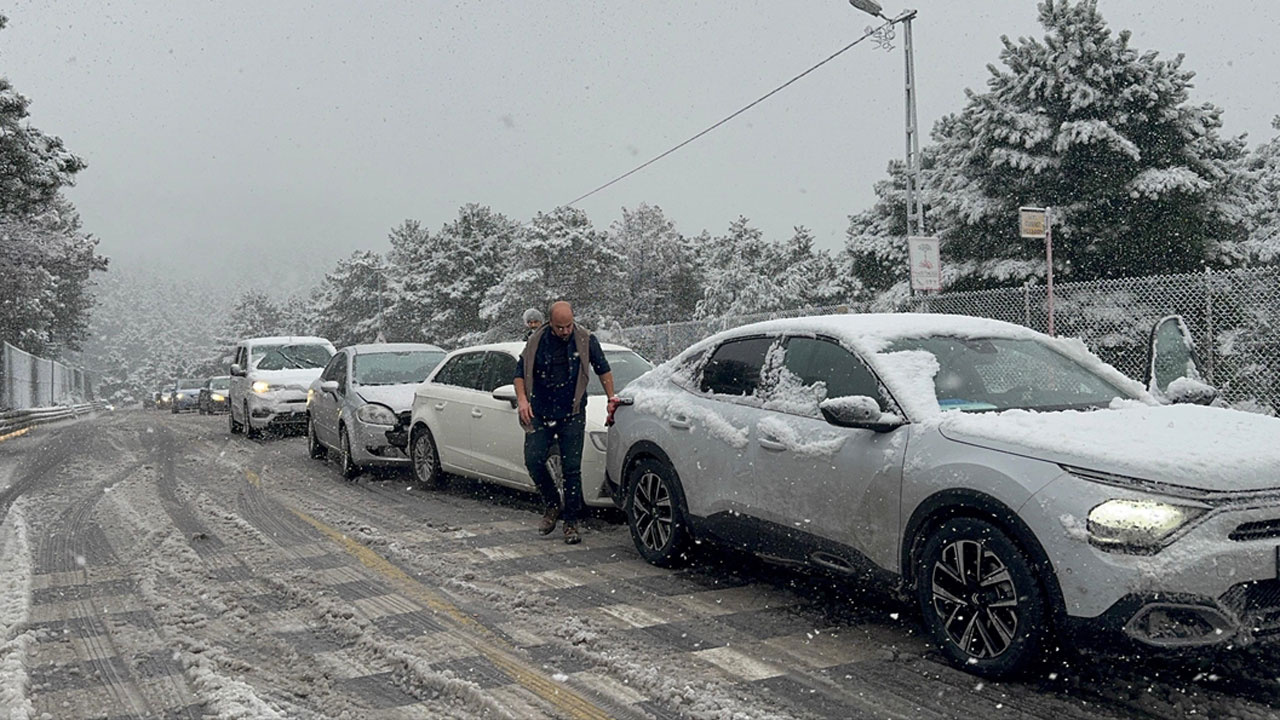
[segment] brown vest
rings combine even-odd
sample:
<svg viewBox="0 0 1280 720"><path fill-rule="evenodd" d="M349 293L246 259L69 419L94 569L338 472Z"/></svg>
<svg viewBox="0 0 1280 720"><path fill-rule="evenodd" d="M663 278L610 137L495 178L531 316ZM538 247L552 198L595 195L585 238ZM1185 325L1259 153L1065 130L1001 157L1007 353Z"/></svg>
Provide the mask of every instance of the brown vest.
<svg viewBox="0 0 1280 720"><path fill-rule="evenodd" d="M589 380L590 353L590 332L575 323L573 336L580 363L580 367L574 395L573 414L581 412ZM538 347L544 334L552 331L549 324L538 331L533 333L522 352L525 389L531 399L534 392L534 365Z"/></svg>

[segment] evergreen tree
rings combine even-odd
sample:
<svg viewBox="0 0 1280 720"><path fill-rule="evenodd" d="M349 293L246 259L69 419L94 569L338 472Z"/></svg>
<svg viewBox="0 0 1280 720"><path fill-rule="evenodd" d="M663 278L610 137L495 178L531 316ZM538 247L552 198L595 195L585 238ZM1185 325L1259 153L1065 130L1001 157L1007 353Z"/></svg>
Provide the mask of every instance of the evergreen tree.
<svg viewBox="0 0 1280 720"><path fill-rule="evenodd" d="M633 210L622 208L622 218L611 225L609 232L610 241L622 259L627 293L618 294L617 321L627 325L644 325L686 319L692 316L701 293L701 271L694 246L681 235L659 207L643 204Z"/></svg>
<svg viewBox="0 0 1280 720"><path fill-rule="evenodd" d="M619 303L630 290L624 284L623 258L609 244L605 233L593 228L584 211L569 207L560 207L548 213L540 213L527 225L514 235L514 243L506 257L501 281L487 291L480 315L489 323L491 337L519 337L522 325L521 316L525 309L532 307L546 312L552 302L565 299L573 305L577 319L588 327L602 319L616 316Z"/></svg>
<svg viewBox="0 0 1280 720"><path fill-rule="evenodd" d="M356 251L349 257L338 262L334 270L326 275L316 296L314 320L316 331L339 347L359 343L375 342L381 333L385 336L385 329L381 326L380 295L384 314L387 301L385 286L388 269L382 256L373 251ZM285 314L277 308L275 322L277 327L284 326Z"/></svg>
<svg viewBox="0 0 1280 720"><path fill-rule="evenodd" d="M1251 151L1246 161L1243 175L1247 188L1242 194L1248 199L1242 204L1245 220L1249 228L1248 239L1231 249L1232 256L1241 263L1273 263L1280 259L1280 134ZM1280 131L1280 115L1272 120L1272 127Z"/></svg>
<svg viewBox="0 0 1280 720"><path fill-rule="evenodd" d="M703 296L697 305L696 318L703 319L762 312L777 309L781 290L777 277L779 253L765 238L761 230L750 225L748 218L740 217L731 223L727 234L711 239L704 251L704 266L706 273Z"/></svg>

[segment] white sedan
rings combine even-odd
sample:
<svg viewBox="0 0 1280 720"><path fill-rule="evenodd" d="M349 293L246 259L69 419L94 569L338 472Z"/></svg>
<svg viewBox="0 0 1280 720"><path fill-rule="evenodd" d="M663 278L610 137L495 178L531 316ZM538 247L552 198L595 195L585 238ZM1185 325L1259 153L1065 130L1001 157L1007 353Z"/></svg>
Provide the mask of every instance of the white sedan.
<svg viewBox="0 0 1280 720"><path fill-rule="evenodd" d="M411 415L409 445L415 480L428 487L440 487L447 473L471 477L531 492L538 492L524 464L524 431L518 421L513 381L517 358L526 345L520 341L461 348L450 353L416 391ZM606 479L605 466L607 402L598 378L592 372L586 405L586 436L582 460L582 480L584 501L587 506L614 506L614 489ZM648 361L626 347L604 343L600 345L611 365L616 392L653 367Z"/></svg>

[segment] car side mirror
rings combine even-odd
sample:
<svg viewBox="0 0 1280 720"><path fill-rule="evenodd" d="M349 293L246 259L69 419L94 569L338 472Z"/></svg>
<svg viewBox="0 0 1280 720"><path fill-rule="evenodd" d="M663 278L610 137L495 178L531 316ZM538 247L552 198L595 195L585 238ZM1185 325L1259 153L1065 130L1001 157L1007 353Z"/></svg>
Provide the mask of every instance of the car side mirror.
<svg viewBox="0 0 1280 720"><path fill-rule="evenodd" d="M334 380L327 380L320 383L319 388L321 392L336 395L339 389L339 383Z"/></svg>
<svg viewBox="0 0 1280 720"><path fill-rule="evenodd" d="M246 371L238 364L232 364L230 367L229 374L233 376L244 377L247 375Z"/></svg>
<svg viewBox="0 0 1280 720"><path fill-rule="evenodd" d="M1171 315L1163 318L1154 325L1150 334L1149 359L1146 378L1148 390L1158 398L1168 403L1209 405L1218 398L1219 392L1205 381L1200 372L1194 339L1183 318L1178 315Z"/></svg>
<svg viewBox="0 0 1280 720"><path fill-rule="evenodd" d="M494 399L506 401L510 403L512 408L516 408L518 405L517 395L513 384L499 386L499 387L493 390L492 395Z"/></svg>
<svg viewBox="0 0 1280 720"><path fill-rule="evenodd" d="M904 424L897 416L882 413L878 401L868 396L844 396L825 400L820 403L819 408L828 423L841 427L872 430L876 432L889 432Z"/></svg>

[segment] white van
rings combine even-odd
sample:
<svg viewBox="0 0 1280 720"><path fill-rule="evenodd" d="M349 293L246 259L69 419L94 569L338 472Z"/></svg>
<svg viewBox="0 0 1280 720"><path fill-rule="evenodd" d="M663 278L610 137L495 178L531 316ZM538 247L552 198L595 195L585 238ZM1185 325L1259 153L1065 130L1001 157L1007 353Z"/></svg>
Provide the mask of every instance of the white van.
<svg viewBox="0 0 1280 720"><path fill-rule="evenodd" d="M305 429L307 421L307 390L336 351L332 343L324 338L308 336L270 336L242 340L236 345L230 370L229 411L229 428L232 435L244 431L249 438L258 437L266 428L284 428Z"/></svg>

